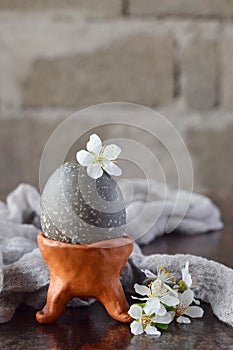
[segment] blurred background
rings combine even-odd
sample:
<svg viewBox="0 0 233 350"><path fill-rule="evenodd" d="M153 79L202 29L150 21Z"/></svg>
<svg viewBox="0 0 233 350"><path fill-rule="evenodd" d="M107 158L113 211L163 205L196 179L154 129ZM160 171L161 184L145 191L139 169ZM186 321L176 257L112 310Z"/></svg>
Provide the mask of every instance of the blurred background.
<svg viewBox="0 0 233 350"><path fill-rule="evenodd" d="M22 182L26 182L38 186L38 176L40 157L49 135L67 117L78 110L102 102L125 101L148 106L160 112L174 124L181 134L190 152L194 168L194 190L199 191L232 191L233 181L233 1L227 0L66 0L0 0L0 195L4 196ZM171 179L173 170L167 165L166 172ZM132 124L134 116L132 112Z"/></svg>

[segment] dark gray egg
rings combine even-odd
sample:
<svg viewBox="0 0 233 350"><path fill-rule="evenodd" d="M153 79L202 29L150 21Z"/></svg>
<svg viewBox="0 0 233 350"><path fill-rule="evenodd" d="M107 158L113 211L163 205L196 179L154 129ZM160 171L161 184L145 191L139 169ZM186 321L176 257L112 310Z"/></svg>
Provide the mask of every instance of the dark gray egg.
<svg viewBox="0 0 233 350"><path fill-rule="evenodd" d="M124 201L120 190L117 184L111 176L104 172L101 178L96 180L89 177L85 168L81 166L75 161L71 161L64 164L55 171L49 179L43 191L41 201L41 223L44 234L46 237L54 240L76 244L89 244L100 241L124 236L124 230L126 222L126 214Z"/></svg>

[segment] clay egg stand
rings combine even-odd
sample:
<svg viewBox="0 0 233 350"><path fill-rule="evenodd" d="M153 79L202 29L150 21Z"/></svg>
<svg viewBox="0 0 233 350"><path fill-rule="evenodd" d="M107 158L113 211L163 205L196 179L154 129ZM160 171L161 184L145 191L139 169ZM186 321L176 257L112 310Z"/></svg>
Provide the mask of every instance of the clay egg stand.
<svg viewBox="0 0 233 350"><path fill-rule="evenodd" d="M38 243L41 254L50 271L50 283L47 295L47 302L43 309L37 312L36 317L38 322L44 324L56 322L64 311L67 303L75 296L85 300L93 297L102 303L110 316L119 322L128 322L132 320L128 313L129 307L120 280L121 273L133 249L133 243L132 239L124 235L124 226L126 222L126 216L124 202L119 188L113 178L104 171L102 176L97 179L93 179L88 176L85 168L79 165L78 161L72 161L64 164L54 172L47 182L42 195L41 204L41 222L43 231L38 236Z"/></svg>

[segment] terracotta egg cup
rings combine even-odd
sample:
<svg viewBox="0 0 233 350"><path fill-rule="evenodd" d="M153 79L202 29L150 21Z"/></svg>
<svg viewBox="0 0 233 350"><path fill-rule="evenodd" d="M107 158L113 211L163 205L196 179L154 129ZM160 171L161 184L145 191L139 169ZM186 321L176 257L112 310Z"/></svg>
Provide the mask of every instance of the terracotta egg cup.
<svg viewBox="0 0 233 350"><path fill-rule="evenodd" d="M46 304L42 310L37 312L36 318L39 323L45 324L54 323L62 315L69 300L75 297L79 297L84 300L90 298L94 298L100 301L104 306L109 315L114 319L121 322L131 322L132 318L128 315L129 306L124 293L120 280L120 275L133 249L133 242L131 238L127 237L111 239L98 242L88 245L64 243L46 238L42 232L38 236L38 243L42 256L50 271L50 283L48 291Z"/></svg>

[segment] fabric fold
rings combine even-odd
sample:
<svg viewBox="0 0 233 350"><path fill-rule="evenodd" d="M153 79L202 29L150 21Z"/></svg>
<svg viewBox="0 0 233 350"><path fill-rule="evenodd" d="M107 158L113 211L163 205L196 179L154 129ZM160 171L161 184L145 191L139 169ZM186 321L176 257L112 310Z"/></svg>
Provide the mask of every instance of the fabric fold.
<svg viewBox="0 0 233 350"><path fill-rule="evenodd" d="M170 232L174 226L178 232L189 235L223 229L223 223L221 220L221 214L219 210L209 198L200 194L190 193L186 191L177 189L172 189L168 186L155 180L150 180L132 179L130 182L130 190L128 182L124 182L120 185L127 207L127 220L126 233L132 236L140 244L148 244L157 237Z"/></svg>

